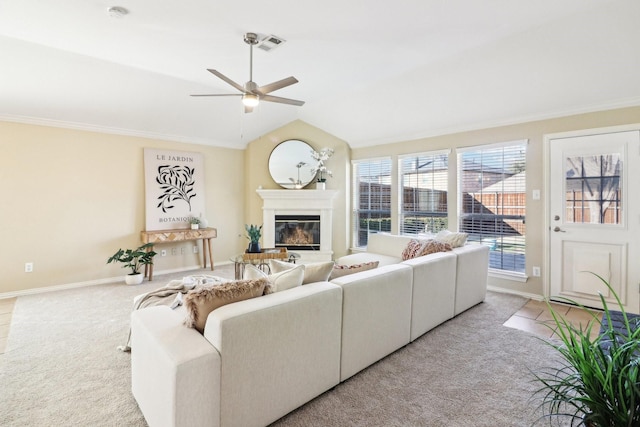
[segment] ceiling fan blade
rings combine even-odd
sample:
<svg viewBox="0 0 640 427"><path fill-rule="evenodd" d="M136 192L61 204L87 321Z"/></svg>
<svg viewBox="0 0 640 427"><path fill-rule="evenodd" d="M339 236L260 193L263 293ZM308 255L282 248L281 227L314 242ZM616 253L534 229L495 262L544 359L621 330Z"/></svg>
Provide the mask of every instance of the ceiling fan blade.
<svg viewBox="0 0 640 427"><path fill-rule="evenodd" d="M243 94L192 94L189 96L196 97L209 97L228 96L243 96Z"/></svg>
<svg viewBox="0 0 640 427"><path fill-rule="evenodd" d="M262 86L257 89L261 94L267 94L276 90L298 83L298 81L295 77L291 76L284 79Z"/></svg>
<svg viewBox="0 0 640 427"><path fill-rule="evenodd" d="M279 103L294 105L299 106L305 105L303 104L306 102L287 98L278 97L270 95L265 95L260 97L260 100Z"/></svg>
<svg viewBox="0 0 640 427"><path fill-rule="evenodd" d="M216 70L212 69L206 69L210 72L229 84L241 92L245 93L244 87L235 82Z"/></svg>

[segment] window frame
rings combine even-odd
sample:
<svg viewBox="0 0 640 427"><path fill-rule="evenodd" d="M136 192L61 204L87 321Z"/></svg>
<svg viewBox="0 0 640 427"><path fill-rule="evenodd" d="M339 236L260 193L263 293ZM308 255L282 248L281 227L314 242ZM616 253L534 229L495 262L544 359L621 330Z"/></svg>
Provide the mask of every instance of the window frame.
<svg viewBox="0 0 640 427"><path fill-rule="evenodd" d="M451 187L449 180L449 166L451 159L451 149L443 149L424 152L406 154L398 156L397 166L398 170L397 176L398 210L397 218L398 222L398 232L401 235L414 236L424 233L436 233L441 230L448 228L448 198L450 193ZM445 180L444 185L446 196L445 194L444 212L432 210L418 211L405 211L405 177L410 174L405 173L405 169L403 164L406 159L413 159L422 157L431 158L435 161L435 157L446 156ZM431 230L425 230L414 232L410 232L405 229L405 224L407 217L412 218L412 213L427 217L444 219L442 227L434 227L432 222ZM433 191L433 187L427 189ZM419 176L419 172L414 175Z"/></svg>
<svg viewBox="0 0 640 427"><path fill-rule="evenodd" d="M360 216L364 210L370 215L368 220L372 220L371 215L380 217L380 226L377 231L370 228L366 229L367 240L372 231L381 232L391 232L392 207L391 200L392 196L391 187L393 184L393 165L391 156L378 157L354 160L351 161L352 181L351 220L352 228L351 245L353 249L360 250L366 249L366 245L360 245L362 231L360 225ZM386 195L381 191L376 193L380 198L382 205L384 196L388 197L388 211L381 209L360 209L360 187L359 170L363 164L380 163L378 177L388 176L388 195ZM384 214L388 220L388 231L381 219ZM388 166L388 175L382 174L384 168L383 164ZM382 184L379 179L379 184ZM370 192L369 194L375 194Z"/></svg>
<svg viewBox="0 0 640 427"><path fill-rule="evenodd" d="M458 230L468 232L462 224L464 219L477 214L464 212L463 195L463 179L464 171L463 157L471 152L479 155L483 152L509 148L521 147L524 151L523 155L510 165L515 165L521 162L523 169L510 176L514 176L525 171L522 196L522 204L515 205L515 208L523 209L524 215L515 215L495 214L491 216L494 220L516 220L521 217L522 222L521 226L523 231L521 237L522 243L518 245L521 249L517 251L505 251L501 242L505 241L501 238L500 250L496 244L492 244L485 238L488 233L480 233L479 239L469 232L469 241L478 241L492 248L492 253L498 252L498 256L502 262L505 254L514 254L514 264L515 268L519 264L515 258L520 254L523 258L521 263L523 270L489 267L489 273L492 277L496 277L526 282L527 278L526 260L527 256L526 252L526 218L527 200L526 165L527 151L529 143L528 139L457 148L456 152L457 156L457 218ZM504 171L510 166L505 164L503 160L499 167ZM496 183L502 183L508 178L503 178ZM484 190L492 185L486 185L479 190ZM507 193L499 192L500 196ZM481 191L475 194L485 194ZM481 171L487 170L484 166ZM504 205L500 205L502 211Z"/></svg>

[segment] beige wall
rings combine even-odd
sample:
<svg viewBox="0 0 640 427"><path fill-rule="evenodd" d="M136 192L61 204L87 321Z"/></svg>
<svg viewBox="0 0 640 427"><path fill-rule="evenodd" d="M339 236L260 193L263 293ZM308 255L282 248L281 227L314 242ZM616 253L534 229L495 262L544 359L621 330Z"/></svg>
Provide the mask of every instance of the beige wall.
<svg viewBox="0 0 640 427"><path fill-rule="evenodd" d="M543 145L544 135L554 133L640 123L640 107L627 108L572 116L460 133L356 149L352 149L352 158L356 160L375 157L392 156L392 164L397 165L398 155L442 149L448 149L501 142L528 139L527 160L527 213L526 217L527 235L526 260L527 271L530 275L532 266L543 266L544 216L544 200L532 200L531 194L533 189L544 189L543 163ZM524 283L494 278L490 278L489 284L510 290L538 295L543 295L543 283L541 278L529 277L528 281ZM457 210L455 197L449 197L450 224L456 224L452 216ZM455 162L450 162L450 182L455 183ZM397 209L397 191L392 196L392 206ZM397 212L392 212L392 219L397 219ZM452 153L455 160L455 149ZM546 196L542 193L542 199Z"/></svg>
<svg viewBox="0 0 640 427"><path fill-rule="evenodd" d="M0 212L0 227L3 243L0 247L0 296L35 288L80 283L123 276L127 271L116 264L106 265L106 260L119 248L132 248L140 245L140 232L145 227L143 157L143 147L203 153L205 166L206 216L212 226L218 229L218 238L213 241L214 263L224 262L241 249L236 236L243 226L244 159L243 151L51 127L0 122L0 179L3 189ZM192 251L193 242L157 246L169 251L166 257L156 257L155 272L197 267L201 260ZM24 273L24 262L34 262L34 273ZM171 248L176 248L177 255L171 255Z"/></svg>
<svg viewBox="0 0 640 427"><path fill-rule="evenodd" d="M246 208L245 219L246 223L263 224L262 200L255 191L260 186L264 189L281 189L270 176L268 162L271 151L281 142L291 139L298 139L306 142L316 150L327 147L334 149L334 154L326 163L328 169L332 171L333 175L327 179L326 188L338 190L338 194L334 200L334 219L332 236L334 257L338 257L348 253L349 241L347 234L347 201L350 189L348 170L350 162L350 149L344 141L304 122L297 120L271 132L250 143L245 152L246 178ZM313 188L313 183L306 188Z"/></svg>

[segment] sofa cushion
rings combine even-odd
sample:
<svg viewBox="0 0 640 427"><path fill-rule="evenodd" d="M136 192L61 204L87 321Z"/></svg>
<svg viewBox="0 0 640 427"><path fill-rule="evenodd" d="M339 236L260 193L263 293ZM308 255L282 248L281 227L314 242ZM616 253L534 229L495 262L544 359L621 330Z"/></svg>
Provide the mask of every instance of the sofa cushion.
<svg viewBox="0 0 640 427"><path fill-rule="evenodd" d="M304 277L305 265L298 265L294 268L269 275L254 265L247 265L244 272L243 279L254 279L267 278L272 288L273 292L277 292L289 289L301 285Z"/></svg>
<svg viewBox="0 0 640 427"><path fill-rule="evenodd" d="M452 232L446 229L440 231L434 238L439 241L450 244L452 248L460 247L465 245L469 233L459 232Z"/></svg>
<svg viewBox="0 0 640 427"><path fill-rule="evenodd" d="M304 284L327 281L332 271L334 264L333 260L328 262L320 262L304 264L304 276L302 284ZM278 273L301 266L296 264L277 260L270 260L271 273Z"/></svg>
<svg viewBox="0 0 640 427"><path fill-rule="evenodd" d="M335 264L331 273L328 280L332 280L336 278L355 273L372 269L377 268L379 264L379 261L372 261L372 262L350 265L343 265Z"/></svg>
<svg viewBox="0 0 640 427"><path fill-rule="evenodd" d="M203 333L208 315L215 309L224 305L260 296L264 294L266 289L269 294L271 291L267 277L258 279L240 280L204 287L199 287L188 292L184 299L184 305L187 311L187 316L185 320L185 326L197 329L201 333Z"/></svg>

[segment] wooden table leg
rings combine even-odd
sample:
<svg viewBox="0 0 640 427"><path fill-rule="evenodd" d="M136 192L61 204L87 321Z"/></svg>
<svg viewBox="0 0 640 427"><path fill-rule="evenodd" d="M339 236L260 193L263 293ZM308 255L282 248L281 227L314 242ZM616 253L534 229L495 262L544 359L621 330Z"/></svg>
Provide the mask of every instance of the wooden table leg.
<svg viewBox="0 0 640 427"><path fill-rule="evenodd" d="M147 276L149 281L152 281L153 275L153 259L152 262L150 264L146 264L145 267L145 276ZM152 246L147 248L147 252L149 252L153 250L153 248Z"/></svg>
<svg viewBox="0 0 640 427"><path fill-rule="evenodd" d="M202 239L202 246L203 264L203 268L206 268L207 266L207 251L206 240L208 239Z"/></svg>
<svg viewBox="0 0 640 427"><path fill-rule="evenodd" d="M211 269L213 272L214 268L214 263L212 250L211 243L211 239L209 238L206 239L208 248L209 260L211 265ZM203 242L203 247L204 245L204 240Z"/></svg>

